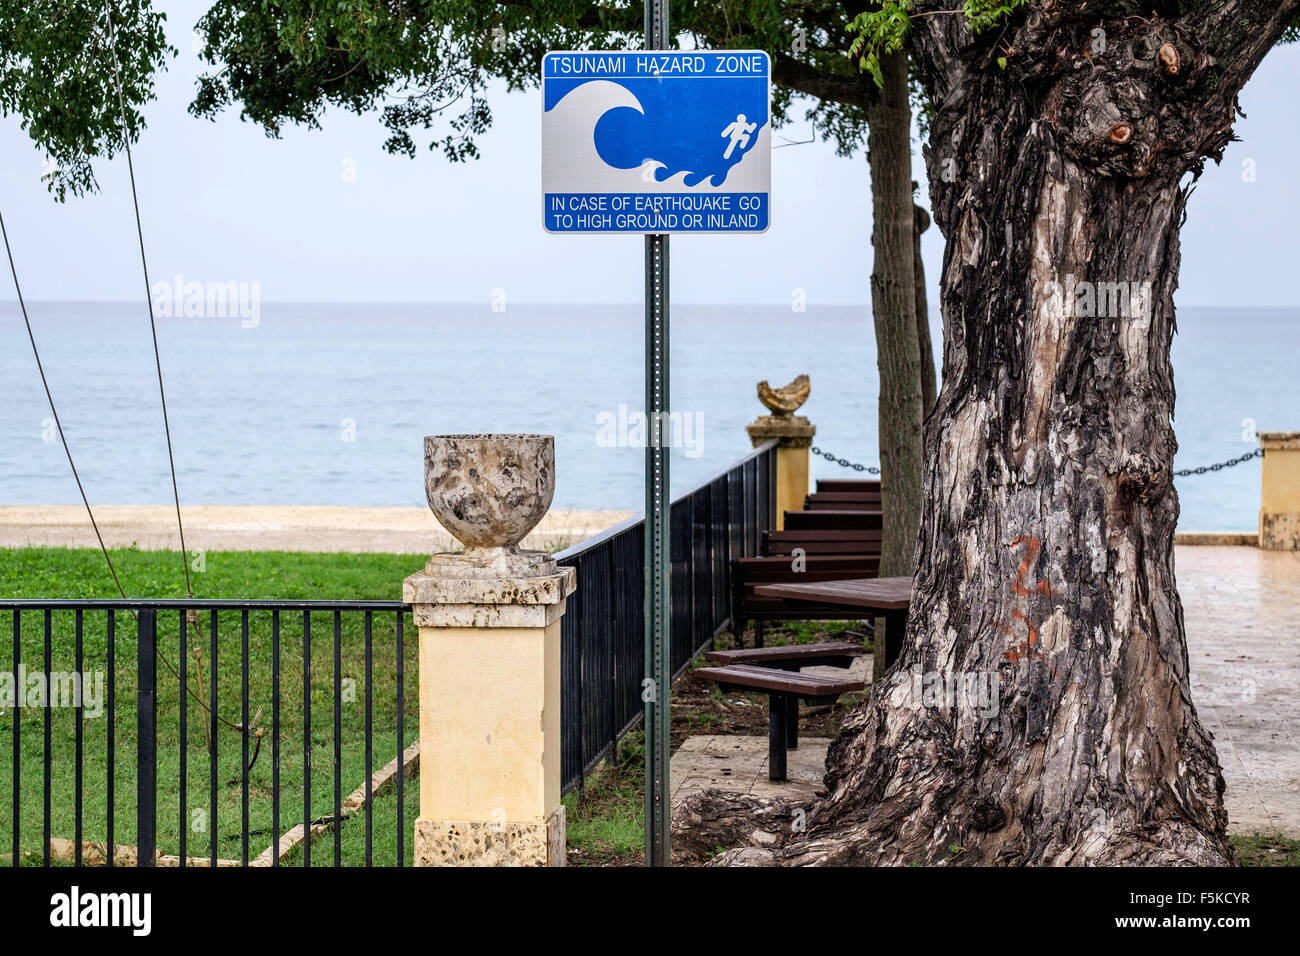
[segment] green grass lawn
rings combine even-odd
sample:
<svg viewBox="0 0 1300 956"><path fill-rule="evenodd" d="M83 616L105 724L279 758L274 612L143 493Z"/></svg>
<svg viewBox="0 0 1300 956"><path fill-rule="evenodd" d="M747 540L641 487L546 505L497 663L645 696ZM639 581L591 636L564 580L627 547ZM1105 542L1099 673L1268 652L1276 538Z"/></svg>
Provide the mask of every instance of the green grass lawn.
<svg viewBox="0 0 1300 956"><path fill-rule="evenodd" d="M572 793L564 797L568 859L569 865L644 865L644 734L636 728L621 741L614 754L587 777L582 794Z"/></svg>
<svg viewBox="0 0 1300 956"><path fill-rule="evenodd" d="M1252 835L1237 835L1230 837L1241 866L1273 867L1300 867L1300 840L1291 839L1280 835L1264 835L1256 833Z"/></svg>
<svg viewBox="0 0 1300 956"><path fill-rule="evenodd" d="M216 804L211 801L206 709L212 666L208 615L186 630L183 654L180 613L167 611L158 621L158 849L177 854L183 827L189 856L206 856L215 831L218 857L237 860L241 855L242 765L242 683L242 633L240 612L221 612L217 636ZM303 614L286 612L279 615L279 831L284 832L303 819L305 754L310 756L312 819L334 813L334 614L312 613L309 673L304 677ZM209 551L193 577L196 598L398 600L402 579L422 566L421 556ZM115 742L113 777L114 843L133 847L136 828L136 624L127 611L115 614L115 713L83 718L82 840L106 843L109 733ZM249 614L248 667L249 752L261 731L261 748L249 774L249 856L254 857L274 841L273 626L270 611ZM20 849L25 861L41 859L43 802L44 707L0 708L0 855L12 852L13 740L19 726ZM97 550L0 549L0 594L8 598L109 598L118 596ZM340 785L343 798L365 781L366 646L363 614L347 611L340 616ZM377 770L397 755L396 614L374 616L370 644L373 766ZM75 831L76 714L72 708L51 708L51 836L73 839ZM180 558L177 552L123 549L110 552L130 597L184 598ZM83 674L108 676L106 613L89 610L83 615ZM408 617L405 628L405 744L418 739L417 635ZM388 794L373 805L374 862L396 862L396 795ZM20 660L30 668L44 671L44 620L40 611L21 613ZM60 611L52 621L51 670L75 670L74 615ZM361 817L342 827L344 865L364 862L365 824ZM0 618L0 672L14 672L12 612ZM313 848L312 865L333 863L333 836L327 832ZM406 859L419 787L407 781ZM191 692L184 706L187 724L183 742L180 731L182 655ZM310 708L310 731L305 742L304 697Z"/></svg>

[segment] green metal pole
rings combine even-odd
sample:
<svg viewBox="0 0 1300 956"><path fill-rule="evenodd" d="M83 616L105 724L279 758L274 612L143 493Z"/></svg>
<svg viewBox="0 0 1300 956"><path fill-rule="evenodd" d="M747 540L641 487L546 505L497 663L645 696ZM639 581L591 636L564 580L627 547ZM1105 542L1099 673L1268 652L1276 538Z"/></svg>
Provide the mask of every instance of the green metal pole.
<svg viewBox="0 0 1300 956"><path fill-rule="evenodd" d="M669 237L665 233L645 236L646 394L647 436L646 454L645 563L645 675L650 681L645 692L645 854L647 866L667 866L670 862L669 832L670 814L670 696L671 664L670 621L669 458L667 446L672 436L668 422L669 398ZM669 38L669 0L645 0L646 49L667 49Z"/></svg>

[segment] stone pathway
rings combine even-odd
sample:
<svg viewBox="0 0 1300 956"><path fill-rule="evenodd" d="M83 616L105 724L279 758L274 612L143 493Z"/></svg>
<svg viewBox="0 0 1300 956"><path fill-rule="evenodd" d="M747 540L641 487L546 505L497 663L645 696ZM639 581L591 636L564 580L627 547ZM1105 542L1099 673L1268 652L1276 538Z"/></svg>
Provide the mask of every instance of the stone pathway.
<svg viewBox="0 0 1300 956"><path fill-rule="evenodd" d="M671 758L672 799L675 804L692 792L710 788L759 796L811 801L822 786L825 759L831 738L812 737L801 740L798 749L787 752L787 781L775 784L767 779L768 758L766 737L725 735L699 735L687 738Z"/></svg>
<svg viewBox="0 0 1300 956"><path fill-rule="evenodd" d="M1184 608L1194 700L1203 723L1213 735L1227 786L1225 797L1231 833L1278 833L1300 839L1300 636L1300 553L1263 552L1255 548L1178 546L1175 567ZM821 783L828 738L806 738L788 757L789 782L768 782L766 737L698 736L687 739L671 759L673 801L707 787L811 802ZM854 663L865 668L865 657Z"/></svg>

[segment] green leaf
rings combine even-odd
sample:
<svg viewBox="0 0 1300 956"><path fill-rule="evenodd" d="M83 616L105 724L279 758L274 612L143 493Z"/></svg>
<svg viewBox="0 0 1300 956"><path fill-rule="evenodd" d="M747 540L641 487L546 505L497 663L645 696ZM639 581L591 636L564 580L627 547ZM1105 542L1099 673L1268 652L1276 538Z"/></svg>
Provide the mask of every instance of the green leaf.
<svg viewBox="0 0 1300 956"><path fill-rule="evenodd" d="M871 60L868 64L868 68L877 86L883 88L884 83L883 78L883 74L881 70L878 57Z"/></svg>

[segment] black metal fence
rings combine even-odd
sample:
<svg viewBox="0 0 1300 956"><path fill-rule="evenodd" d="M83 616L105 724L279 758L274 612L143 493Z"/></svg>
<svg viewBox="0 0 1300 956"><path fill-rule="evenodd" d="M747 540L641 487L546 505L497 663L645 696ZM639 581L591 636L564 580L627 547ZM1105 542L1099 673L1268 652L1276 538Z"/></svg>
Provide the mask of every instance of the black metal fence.
<svg viewBox="0 0 1300 956"><path fill-rule="evenodd" d="M558 563L577 568L577 590L569 599L562 625L562 775L565 793L581 787L587 774L643 716L645 560L643 518L635 517L557 554ZM769 441L707 481L673 501L670 516L671 548L671 636L673 673L679 672L729 624L732 560L757 554L762 533L776 525L776 441Z"/></svg>
<svg viewBox="0 0 1300 956"><path fill-rule="evenodd" d="M11 670L0 670L0 738L10 736L12 764L0 787L0 850L12 865L61 863L121 865L403 865L408 862L407 819L413 819L418 788L404 786L418 756L407 744L406 671L416 666L416 642L405 640L408 606L399 602L174 600L0 600L0 619L11 617ZM562 622L562 774L566 793L582 786L586 775L642 717L644 560L642 522L634 518L556 555L560 563L578 568L577 585ZM757 553L761 534L775 523L775 442L770 442L671 503L671 612L673 672L678 673L728 624L732 560Z"/></svg>
<svg viewBox="0 0 1300 956"><path fill-rule="evenodd" d="M416 753L406 745L405 672L414 662L415 642L405 641L406 606L398 602L260 601L10 601L0 601L12 618L10 688L0 696L0 731L10 730L13 768L0 781L9 820L0 819L0 851L14 865L63 863L312 866L312 838L332 834L332 865L403 865L407 860L405 779ZM39 735L25 731L29 721L40 723Z"/></svg>

